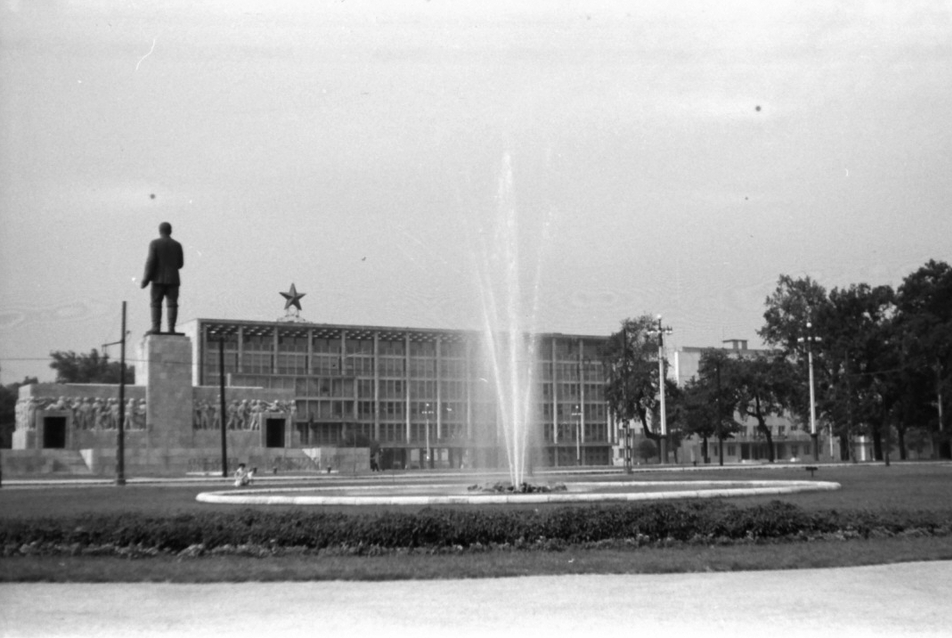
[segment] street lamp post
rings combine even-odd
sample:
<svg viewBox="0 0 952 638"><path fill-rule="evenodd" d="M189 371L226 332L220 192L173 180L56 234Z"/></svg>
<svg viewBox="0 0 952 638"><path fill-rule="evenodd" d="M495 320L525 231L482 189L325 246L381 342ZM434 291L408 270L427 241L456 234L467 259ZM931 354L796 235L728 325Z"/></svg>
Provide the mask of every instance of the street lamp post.
<svg viewBox="0 0 952 638"><path fill-rule="evenodd" d="M812 344L817 341L821 341L820 337L815 337L812 330L812 322L807 322L806 326L807 330L807 336L798 338L798 343L806 343L808 356L809 391L810 403L810 423L812 444L814 461L819 462L819 444L816 426L815 401L814 380L812 348Z"/></svg>
<svg viewBox="0 0 952 638"><path fill-rule="evenodd" d="M720 360L716 360L716 374L717 392L716 399L717 421L718 452L719 462L719 466L723 466L724 462L724 440L722 426L723 428L723 418L721 406L721 377Z"/></svg>
<svg viewBox="0 0 952 638"><path fill-rule="evenodd" d="M432 412L430 407L430 403L425 403L424 413L426 420L426 429L425 433L426 449L426 466L428 469L432 469L432 460L430 442L430 416Z"/></svg>
<svg viewBox="0 0 952 638"><path fill-rule="evenodd" d="M577 466L581 466L580 428L581 420L581 411L579 405L574 405L572 415L576 419L575 439L576 437Z"/></svg>
<svg viewBox="0 0 952 638"><path fill-rule="evenodd" d="M648 331L648 334L657 334L659 341L659 377L660 405L661 455L662 463L666 463L668 458L668 450L665 397L665 374L664 335L673 333L671 328L662 326L662 318L660 314L657 317L657 329Z"/></svg>
<svg viewBox="0 0 952 638"><path fill-rule="evenodd" d="M623 424L624 434L624 456L625 470L626 474L631 474L633 469L631 432L630 421L626 419ZM623 355L622 359L623 377L626 381L628 378L628 358L629 354L628 347L628 340L627 321L623 325ZM623 393L627 393L627 383L622 385ZM627 399L625 403L627 406Z"/></svg>
<svg viewBox="0 0 952 638"><path fill-rule="evenodd" d="M107 346L121 344L120 357L120 372L117 440L116 472L117 474L115 483L118 487L126 485L124 466L125 447L124 440L124 425L126 417L125 410L125 359L127 331L126 326L126 302L122 301L122 310L121 340L103 345L104 352Z"/></svg>

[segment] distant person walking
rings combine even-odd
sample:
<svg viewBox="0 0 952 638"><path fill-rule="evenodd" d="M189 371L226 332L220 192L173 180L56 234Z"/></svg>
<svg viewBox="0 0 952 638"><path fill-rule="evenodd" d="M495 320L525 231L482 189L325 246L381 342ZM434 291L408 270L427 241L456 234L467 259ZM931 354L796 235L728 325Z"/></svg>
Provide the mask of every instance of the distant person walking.
<svg viewBox="0 0 952 638"><path fill-rule="evenodd" d="M159 226L160 237L151 241L141 285L142 289L151 283L151 305L152 327L148 334L161 334L162 303L165 298L167 313L168 333L174 333L177 319L178 299L180 282L179 271L184 265L182 245L171 237L172 227L168 222L162 222Z"/></svg>

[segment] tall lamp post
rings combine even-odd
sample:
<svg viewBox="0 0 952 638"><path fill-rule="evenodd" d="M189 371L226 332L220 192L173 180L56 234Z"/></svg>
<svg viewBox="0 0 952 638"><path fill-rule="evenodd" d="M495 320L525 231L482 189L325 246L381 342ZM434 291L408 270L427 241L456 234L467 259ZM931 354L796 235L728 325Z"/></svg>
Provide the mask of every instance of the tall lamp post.
<svg viewBox="0 0 952 638"><path fill-rule="evenodd" d="M716 398L717 420L718 453L719 461L719 466L723 466L724 462L724 440L722 426L723 428L723 417L721 405L721 363L719 359L716 362L716 373L717 393Z"/></svg>
<svg viewBox="0 0 952 638"><path fill-rule="evenodd" d="M110 345L120 344L120 372L117 438L116 478L115 485L120 486L126 485L124 465L124 425L126 416L125 411L125 349L127 332L126 327L126 314L127 306L125 301L122 301L122 310L121 340L103 345L103 349Z"/></svg>
<svg viewBox="0 0 952 638"><path fill-rule="evenodd" d="M426 421L425 427L426 427L425 435L426 447L426 466L428 469L432 469L432 459L430 443L430 417L432 413L430 403L425 403L424 413Z"/></svg>
<svg viewBox="0 0 952 638"><path fill-rule="evenodd" d="M667 463L668 455L668 450L665 398L665 372L664 335L673 333L671 328L662 326L662 317L659 313L657 316L657 329L648 331L648 334L657 334L659 341L659 373L660 407L661 451L662 463Z"/></svg>
<svg viewBox="0 0 952 638"><path fill-rule="evenodd" d="M624 433L624 456L625 470L626 474L632 474L632 452L631 421L626 419L623 425ZM623 379L628 380L628 357L629 353L628 348L628 342L627 321L623 325L623 356L622 360L623 372ZM622 384L623 392L627 393L627 384Z"/></svg>
<svg viewBox="0 0 952 638"><path fill-rule="evenodd" d="M572 415L576 422L575 434L576 442L576 453L577 466L581 466L581 455L580 438L581 410L579 405L574 405Z"/></svg>
<svg viewBox="0 0 952 638"><path fill-rule="evenodd" d="M814 379L812 349L813 343L822 340L813 334L812 327L812 322L807 322L806 326L807 330L806 336L798 338L798 342L806 344L808 355L809 387L810 407L810 423L812 444L814 461L818 463L819 457L819 448L818 435L816 426Z"/></svg>

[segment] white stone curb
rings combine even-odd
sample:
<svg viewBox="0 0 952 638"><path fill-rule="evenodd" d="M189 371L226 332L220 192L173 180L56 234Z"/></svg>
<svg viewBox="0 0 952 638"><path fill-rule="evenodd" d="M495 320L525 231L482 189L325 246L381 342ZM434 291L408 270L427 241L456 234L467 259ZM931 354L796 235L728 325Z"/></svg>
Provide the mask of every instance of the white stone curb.
<svg viewBox="0 0 952 638"><path fill-rule="evenodd" d="M811 491L830 491L840 489L840 483L820 481L779 481L692 481L598 482L572 483L571 487L596 490L605 487L674 485L699 487L716 485L715 489L695 490L679 490L656 492L627 492L613 493L597 491L582 491L523 494L517 493L508 494L490 493L427 495L363 495L329 496L312 493L322 489L354 491L354 488L313 488L220 491L199 493L195 499L200 502L218 504L265 505L307 505L332 506L502 504L621 502L788 494ZM406 486L378 486L371 486L375 491L406 490ZM461 488L459 484L450 486L425 486L429 489L444 487Z"/></svg>

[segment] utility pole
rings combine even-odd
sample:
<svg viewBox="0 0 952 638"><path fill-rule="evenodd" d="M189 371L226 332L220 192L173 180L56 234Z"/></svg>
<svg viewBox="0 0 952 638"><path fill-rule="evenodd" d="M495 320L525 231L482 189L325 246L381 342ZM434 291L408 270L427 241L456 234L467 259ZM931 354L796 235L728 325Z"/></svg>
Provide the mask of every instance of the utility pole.
<svg viewBox="0 0 952 638"><path fill-rule="evenodd" d="M717 420L718 451L719 455L719 465L723 467L724 461L724 454L723 437L722 424L723 426L721 403L721 363L718 359L716 362L716 372L717 394L716 398Z"/></svg>
<svg viewBox="0 0 952 638"><path fill-rule="evenodd" d="M219 417L221 434L222 474L222 478L228 478L227 449L227 436L226 427L227 423L226 414L225 384L224 361L224 353L225 343L224 334L219 334L219 376L220 396Z"/></svg>
<svg viewBox="0 0 952 638"><path fill-rule="evenodd" d="M122 301L121 336L120 341L103 344L103 349L111 345L120 344L120 369L117 438L116 461L116 486L122 486L126 484L124 472L124 432L125 410L125 361L126 325L126 311L127 303Z"/></svg>
<svg viewBox="0 0 952 638"><path fill-rule="evenodd" d="M122 314L120 348L120 373L119 396L119 419L117 437L117 471L116 486L123 486L126 484L124 472L124 432L125 410L125 355L126 333L126 301L122 301Z"/></svg>

